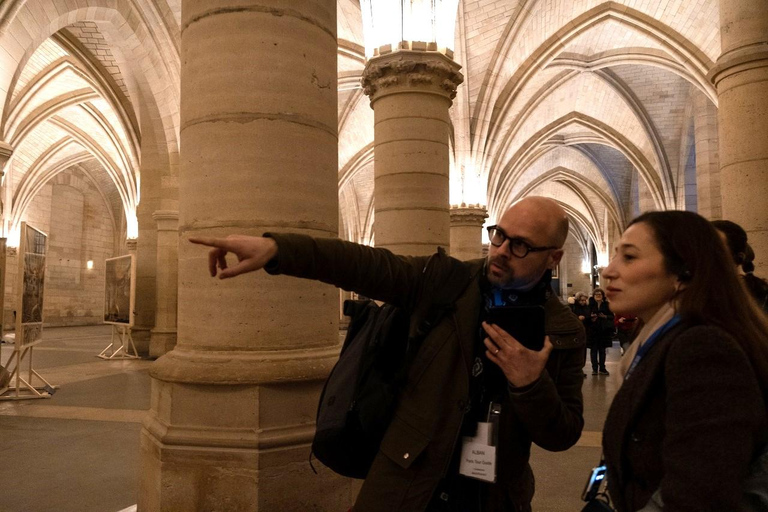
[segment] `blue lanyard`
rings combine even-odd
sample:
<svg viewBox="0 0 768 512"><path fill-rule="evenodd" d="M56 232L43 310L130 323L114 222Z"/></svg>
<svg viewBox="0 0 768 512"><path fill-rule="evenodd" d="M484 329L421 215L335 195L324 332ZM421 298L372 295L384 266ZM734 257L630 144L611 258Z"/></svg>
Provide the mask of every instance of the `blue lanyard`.
<svg viewBox="0 0 768 512"><path fill-rule="evenodd" d="M680 315L675 315L663 325L651 334L651 335L646 341L638 350L627 371L624 377L624 381L628 379L642 359L652 347L656 341L681 321Z"/></svg>

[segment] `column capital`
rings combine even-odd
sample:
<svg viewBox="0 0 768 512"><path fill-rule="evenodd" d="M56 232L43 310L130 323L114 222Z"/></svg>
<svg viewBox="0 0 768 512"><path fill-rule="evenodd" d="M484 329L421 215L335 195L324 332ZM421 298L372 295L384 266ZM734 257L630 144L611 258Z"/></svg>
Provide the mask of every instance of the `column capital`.
<svg viewBox="0 0 768 512"><path fill-rule="evenodd" d="M126 247L130 254L131 253L135 253L137 249L138 245L138 239L132 238L128 238L130 239L126 239Z"/></svg>
<svg viewBox="0 0 768 512"><path fill-rule="evenodd" d="M461 66L444 54L438 51L428 51L402 49L374 57L367 62L361 81L365 94L371 98L371 103L383 96L394 93L415 91L432 93L441 95L451 100L455 97L458 85L462 83L464 78L460 72Z"/></svg>
<svg viewBox="0 0 768 512"><path fill-rule="evenodd" d="M482 227L488 217L487 209L483 206L478 204L472 205L467 205L463 203L460 205L455 205L451 206L450 213L451 226Z"/></svg>
<svg viewBox="0 0 768 512"><path fill-rule="evenodd" d="M178 229L179 212L172 210L158 210L152 213L152 217L157 223L157 229L160 231L177 231Z"/></svg>
<svg viewBox="0 0 768 512"><path fill-rule="evenodd" d="M759 68L764 68L768 67L768 46L764 45L751 45L732 50L721 55L718 59L714 67L709 71L708 76L709 80L717 87L722 80L741 72Z"/></svg>

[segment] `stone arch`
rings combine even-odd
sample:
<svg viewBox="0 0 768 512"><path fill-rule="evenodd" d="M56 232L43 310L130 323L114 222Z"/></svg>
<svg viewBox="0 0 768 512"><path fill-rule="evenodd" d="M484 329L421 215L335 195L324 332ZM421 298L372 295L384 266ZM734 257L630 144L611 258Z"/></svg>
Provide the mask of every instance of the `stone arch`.
<svg viewBox="0 0 768 512"><path fill-rule="evenodd" d="M698 70L691 70L676 60L671 58L665 53L652 48L633 47L608 50L594 56L579 56L573 55L555 57L547 66L548 70L560 68L583 72L588 71L596 72L610 67L624 65L639 65L657 67L663 69L683 78L694 85L716 105L718 104L717 93L712 83L708 80L707 75Z"/></svg>
<svg viewBox="0 0 768 512"><path fill-rule="evenodd" d="M623 134L638 150L658 175L663 189L665 202L674 205L673 178L668 159L658 133L645 109L629 88L607 69L586 75L571 71L562 72L549 81L524 104L518 105L514 112L494 129L498 134L486 150L487 156L483 168L491 176L510 159L510 151L517 149L525 138L539 125L528 122L536 113L541 121L550 116L582 115L610 126L623 126ZM599 102L589 101L585 103L584 96L585 88L601 98ZM575 104L563 102L563 98L574 100Z"/></svg>
<svg viewBox="0 0 768 512"><path fill-rule="evenodd" d="M23 214L31 200L50 178L74 164L87 159L96 158L109 175L115 185L123 203L124 212L127 218L131 213L131 191L126 188L120 169L95 141L85 133L61 120L51 120L54 124L66 132L67 136L44 151L30 167L15 188L13 198L10 218L13 228L18 227ZM84 156L80 157L77 162L71 162L63 167L61 163L52 166L54 157L72 143L84 148Z"/></svg>
<svg viewBox="0 0 768 512"><path fill-rule="evenodd" d="M540 69L545 69L565 46L568 42L602 21L611 18L649 35L669 50L669 54L685 67L699 72L704 78L715 63L680 33L650 16L630 7L612 1L608 1L583 13L555 32L533 51L502 88L498 82L494 85L490 83L484 89L490 91L498 89L499 93L492 105L495 117L503 116L507 104L514 99L515 92L522 88L525 82ZM503 79L504 75L500 68L505 65L503 59L496 59L488 74L489 80ZM500 42L500 48L511 47L516 33L509 33ZM482 96L477 100L487 111L492 106L483 102ZM525 12L531 15L533 9ZM507 52L501 51L497 56ZM514 23L522 23L516 19Z"/></svg>
<svg viewBox="0 0 768 512"><path fill-rule="evenodd" d="M562 167L558 167L547 172L537 177L510 198L503 199L501 203L506 203L513 204L529 194L532 190L540 185L549 181L554 181L566 184L574 184L569 186L576 189L582 187L589 190L600 198L615 223L622 228L626 225L626 221L623 211L619 208L615 197L612 197L593 183L586 179L579 173L567 168Z"/></svg>
<svg viewBox="0 0 768 512"><path fill-rule="evenodd" d="M43 41L65 27L77 21L94 21L111 43L125 55L124 68L136 90L131 95L134 103L144 109L146 122L142 123L143 136L152 138L152 145L163 149L158 153L170 175L177 174L179 121L179 77L178 26L167 19L152 6L142 5L141 14L135 2L124 0L84 0L76 7L64 8L56 14L43 7L44 0L11 1L4 12L8 14L0 28L0 47L22 49L10 56L9 64L17 66L12 77L0 77L0 102L3 106L2 120L6 118L11 90L26 62ZM140 180L140 170L136 169L138 183ZM145 21L147 16L154 16L153 20ZM45 13L39 17L32 13Z"/></svg>
<svg viewBox="0 0 768 512"><path fill-rule="evenodd" d="M535 49L511 76L503 71L508 64L503 57L512 48L524 22L535 10L535 4L529 9L523 8L520 16L513 19L498 44L496 52L478 96L477 112L472 121L472 130L477 134L473 146L476 161L484 168L484 154L488 154L488 143L496 138L494 131L500 125L499 121L508 115L508 111L520 92L535 74L547 68L571 40L606 19L613 19L652 38L667 50L667 58L686 70L685 77L713 94L705 75L713 65L712 60L677 30L635 9L612 2L606 2L578 16L569 23L553 33Z"/></svg>
<svg viewBox="0 0 768 512"><path fill-rule="evenodd" d="M340 200L341 235L347 240L359 242L369 242L372 231L373 217L373 197L361 198L368 199L367 206L361 201L360 192L356 190L352 190L354 178L363 170L373 165L374 153L374 145L372 141L363 148L346 163L339 173L338 187L340 198L348 193L350 204L345 208Z"/></svg>
<svg viewBox="0 0 768 512"><path fill-rule="evenodd" d="M635 167L648 185L655 203L662 210L665 204L663 186L651 164L639 149L630 141L615 129L598 120L579 113L574 112L552 122L531 136L506 163L488 176L489 211L496 211L500 194L509 189L530 164L552 145L575 144L587 142L608 145L620 151ZM557 136L557 132L568 126L575 126L586 130L591 135L571 137Z"/></svg>
<svg viewBox="0 0 768 512"><path fill-rule="evenodd" d="M59 166L58 172L52 173L52 177L48 181L55 185L61 185L73 187L79 191L84 195L88 193L91 187L98 192L110 216L111 225L114 233L113 242L115 252L120 246L118 237L121 230L120 225L115 217L115 213L112 208L104 192L88 171L79 164L89 159L87 158L67 167ZM88 182L65 172L70 169L76 169L82 172Z"/></svg>

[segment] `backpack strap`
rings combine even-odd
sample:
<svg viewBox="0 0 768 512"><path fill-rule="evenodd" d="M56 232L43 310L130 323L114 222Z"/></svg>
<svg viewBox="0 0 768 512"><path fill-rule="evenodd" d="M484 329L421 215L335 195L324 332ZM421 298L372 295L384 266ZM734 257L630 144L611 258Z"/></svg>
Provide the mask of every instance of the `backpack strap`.
<svg viewBox="0 0 768 512"><path fill-rule="evenodd" d="M409 335L411 344L419 345L429 332L454 306L455 301L460 297L475 277L469 265L455 258L449 257L443 248L439 247L437 252L430 257L423 270L422 287L417 305L412 314Z"/></svg>

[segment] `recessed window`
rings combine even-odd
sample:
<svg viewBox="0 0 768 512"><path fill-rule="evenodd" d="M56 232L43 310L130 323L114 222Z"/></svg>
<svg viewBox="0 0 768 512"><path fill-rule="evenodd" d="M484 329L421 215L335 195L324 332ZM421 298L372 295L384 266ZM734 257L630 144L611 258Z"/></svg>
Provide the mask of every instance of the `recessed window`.
<svg viewBox="0 0 768 512"><path fill-rule="evenodd" d="M93 260L88 260L86 264L87 269L89 270L93 269L94 265L94 264Z"/></svg>

